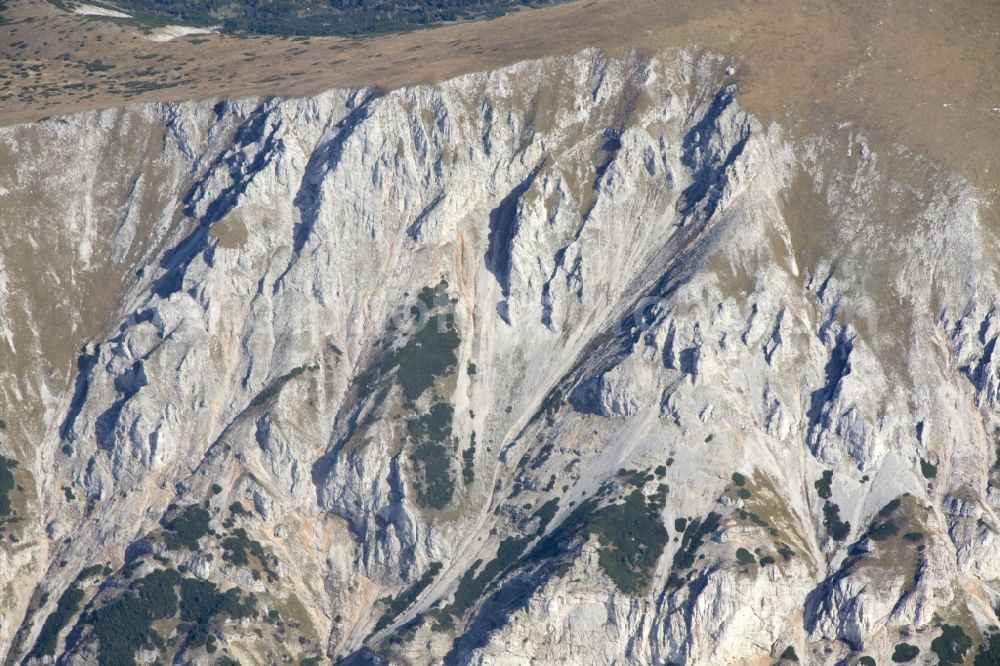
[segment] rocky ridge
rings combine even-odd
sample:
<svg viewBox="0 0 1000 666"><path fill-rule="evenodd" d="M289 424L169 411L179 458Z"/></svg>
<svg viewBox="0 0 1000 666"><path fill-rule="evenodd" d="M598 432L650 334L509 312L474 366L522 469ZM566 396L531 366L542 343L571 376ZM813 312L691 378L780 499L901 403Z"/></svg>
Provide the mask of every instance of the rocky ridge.
<svg viewBox="0 0 1000 666"><path fill-rule="evenodd" d="M404 663L751 663L796 658L808 663L884 663L915 648L915 663L959 663L987 650L1000 599L1000 447L996 232L981 223L976 189L900 146L874 144L863 129L845 124L822 136L800 137L760 123L738 106L739 72L720 58L679 53L613 59L593 50L390 93L350 89L307 98L142 105L0 129L0 151L15 168L0 178L0 191L20 217L3 228L3 272L5 441L22 483L9 494L21 517L0 549L0 577L5 599L0 635L8 661L86 663L118 653L199 663L326 659ZM127 610L140 619L132 635L113 637L103 627ZM60 257L40 271L37 257Z"/></svg>

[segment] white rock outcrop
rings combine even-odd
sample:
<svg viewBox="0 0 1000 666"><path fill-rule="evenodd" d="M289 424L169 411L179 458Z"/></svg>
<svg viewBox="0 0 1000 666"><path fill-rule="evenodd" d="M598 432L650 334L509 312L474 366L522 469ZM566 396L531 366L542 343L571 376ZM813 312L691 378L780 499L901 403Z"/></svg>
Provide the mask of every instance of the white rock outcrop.
<svg viewBox="0 0 1000 666"><path fill-rule="evenodd" d="M865 653L886 664L902 632L926 654L941 622L959 625L976 641L996 617L1000 570L998 291L997 233L980 221L976 191L958 177L869 139L861 156L843 148L858 143L858 128L802 139L742 111L723 60L680 53L615 59L593 50L409 89L334 91L310 98L143 105L0 129L0 155L20 155L0 183L18 213L1 233L0 302L10 354L27 360L0 376L7 402L27 404L13 430L31 444L17 458L35 484L19 546L0 545L0 586L6 586L0 642L11 661L29 657L60 597L84 566L110 564L103 587L93 586L57 636L55 656L84 664L101 649L86 611L110 603L144 567L183 565L189 576L255 592L260 608L295 608L303 642L254 637L249 620L227 624L217 641L244 663L306 655L399 663L552 664L750 664L776 660L791 647L804 663L831 664ZM179 507L196 504L209 510L212 532L183 558L161 543ZM264 549L244 566L222 542L239 528ZM203 647L172 645L180 664L208 659Z"/></svg>

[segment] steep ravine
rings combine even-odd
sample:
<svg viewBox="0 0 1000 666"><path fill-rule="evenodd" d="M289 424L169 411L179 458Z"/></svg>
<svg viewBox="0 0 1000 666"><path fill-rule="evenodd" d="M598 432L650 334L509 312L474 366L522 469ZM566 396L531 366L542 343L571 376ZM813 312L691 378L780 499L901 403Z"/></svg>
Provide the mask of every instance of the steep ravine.
<svg viewBox="0 0 1000 666"><path fill-rule="evenodd" d="M676 52L615 60L592 50L412 89L336 91L304 99L233 100L137 106L0 129L0 198L13 215L0 226L1 452L17 463L8 498L19 519L0 528L0 644L9 663L313 663L578 664L872 663L915 654L913 663L963 663L988 652L1000 605L1000 385L997 232L980 221L980 196L962 177L846 123L810 137L763 125L739 107L739 71L720 58Z"/></svg>

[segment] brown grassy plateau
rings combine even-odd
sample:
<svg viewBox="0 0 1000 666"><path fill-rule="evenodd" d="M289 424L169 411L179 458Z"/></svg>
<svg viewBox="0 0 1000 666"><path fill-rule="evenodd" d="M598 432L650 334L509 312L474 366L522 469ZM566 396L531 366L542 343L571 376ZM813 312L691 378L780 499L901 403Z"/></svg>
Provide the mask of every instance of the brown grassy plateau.
<svg viewBox="0 0 1000 666"><path fill-rule="evenodd" d="M992 0L744 0L577 0L548 8L522 11L496 19L363 39L329 37L295 38L196 35L157 43L146 38L143 27L129 21L77 15L40 0L9 0L0 40L0 126L137 101L268 95L305 95L334 87L376 85L387 89L437 81L530 58L571 53L590 46L656 52L674 48L709 50L729 56L739 72L742 103L764 120L777 120L803 131L823 131L830 123L847 121L862 126L882 140L901 143L969 176L993 200L1000 143L1000 4Z"/></svg>

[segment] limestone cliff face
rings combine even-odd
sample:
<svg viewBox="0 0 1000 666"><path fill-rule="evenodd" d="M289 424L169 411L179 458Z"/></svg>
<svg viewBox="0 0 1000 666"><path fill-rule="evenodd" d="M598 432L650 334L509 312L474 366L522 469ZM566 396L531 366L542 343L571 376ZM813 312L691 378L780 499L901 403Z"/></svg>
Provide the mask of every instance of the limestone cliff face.
<svg viewBox="0 0 1000 666"><path fill-rule="evenodd" d="M997 620L1000 568L998 439L1000 390L997 235L979 222L976 190L900 146L871 146L862 128L843 125L824 136L794 137L743 112L729 62L681 53L614 59L590 51L412 89L334 91L318 97L137 106L0 130L0 152L16 167L0 175L5 210L0 276L8 455L27 484L10 495L23 518L0 548L1 642L9 661L87 663L124 653L140 661L272 663L283 658L453 664L760 663L794 655L808 663L849 663L866 654L885 664L902 643L932 657L932 641L959 628L958 652L969 658ZM106 630L116 611L137 622L134 637ZM193 589L218 602L199 607Z"/></svg>

